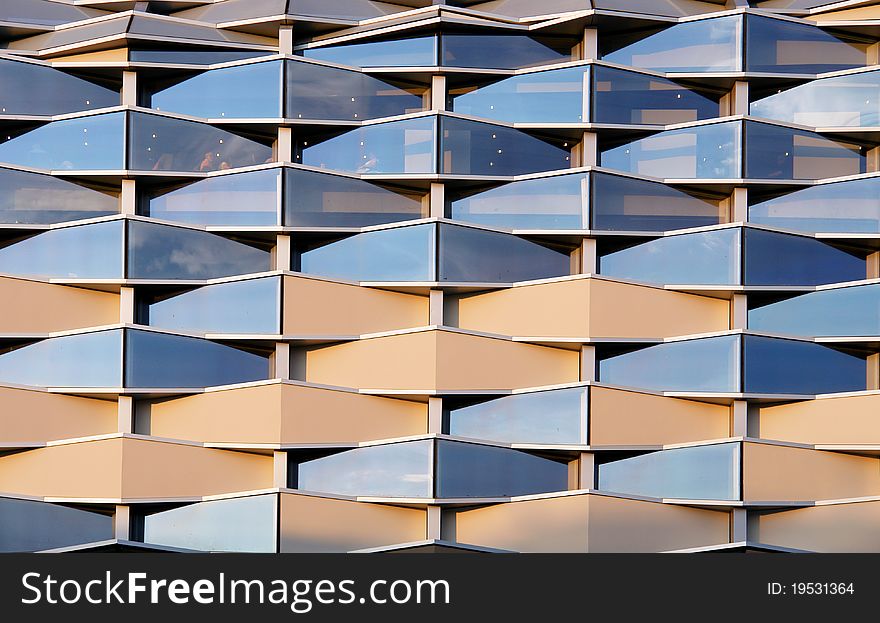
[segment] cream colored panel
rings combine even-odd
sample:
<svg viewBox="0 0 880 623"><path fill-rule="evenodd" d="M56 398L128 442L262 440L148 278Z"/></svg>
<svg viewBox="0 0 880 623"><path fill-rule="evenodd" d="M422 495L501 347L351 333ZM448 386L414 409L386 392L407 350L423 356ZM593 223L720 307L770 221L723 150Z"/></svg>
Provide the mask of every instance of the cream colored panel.
<svg viewBox="0 0 880 623"><path fill-rule="evenodd" d="M426 538L426 510L282 493L281 497L280 552L344 552L400 543L420 541Z"/></svg>
<svg viewBox="0 0 880 623"><path fill-rule="evenodd" d="M7 388L0 387L0 442L41 442L103 434L117 431L117 405L116 401L90 399L31 390Z"/></svg>
<svg viewBox="0 0 880 623"><path fill-rule="evenodd" d="M819 552L880 553L880 501L856 503L825 505L758 515L755 521L756 533L750 536L751 540L767 544Z"/></svg>
<svg viewBox="0 0 880 623"><path fill-rule="evenodd" d="M762 438L812 444L880 444L880 395L867 395L813 400L760 408L760 434Z"/></svg>
<svg viewBox="0 0 880 623"><path fill-rule="evenodd" d="M119 298L116 294L26 280L0 277L0 298L3 302L3 313L0 317L0 333L43 333L119 323Z"/></svg>

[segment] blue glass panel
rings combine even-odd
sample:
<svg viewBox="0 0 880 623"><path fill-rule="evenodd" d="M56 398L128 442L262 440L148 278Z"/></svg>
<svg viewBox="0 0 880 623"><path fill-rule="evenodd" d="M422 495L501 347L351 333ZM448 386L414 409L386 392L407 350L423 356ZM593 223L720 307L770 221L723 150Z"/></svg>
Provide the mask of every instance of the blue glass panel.
<svg viewBox="0 0 880 623"><path fill-rule="evenodd" d="M357 67L394 66L437 66L437 39L433 36L372 42L302 49L304 57Z"/></svg>
<svg viewBox="0 0 880 623"><path fill-rule="evenodd" d="M865 279L867 269L864 257L833 247L816 239L746 228L745 233L745 285L816 285Z"/></svg>
<svg viewBox="0 0 880 623"><path fill-rule="evenodd" d="M104 216L118 212L118 198L112 195L94 190L51 176L0 168L0 187L3 191L0 195L0 223L27 223L46 224Z"/></svg>
<svg viewBox="0 0 880 623"><path fill-rule="evenodd" d="M434 255L436 227L432 224L417 225L362 233L319 247L303 252L300 257L300 272L357 281L434 281Z"/></svg>
<svg viewBox="0 0 880 623"><path fill-rule="evenodd" d="M206 501L148 515L144 519L144 542L154 544L205 551L275 553L277 501L277 495L259 495L246 497Z"/></svg>
<svg viewBox="0 0 880 623"><path fill-rule="evenodd" d="M618 278L669 285L676 284L725 285L739 283L740 230L733 228L663 237L600 257L600 270L602 274Z"/></svg>
<svg viewBox="0 0 880 623"><path fill-rule="evenodd" d="M496 120L511 122L558 123L583 121L584 99L589 72L589 67L573 67L525 74L513 77L454 96L453 105L455 112Z"/></svg>
<svg viewBox="0 0 880 623"><path fill-rule="evenodd" d="M46 387L119 387L121 383L122 332L117 329L92 333L77 334L47 339L0 354L0 380L7 383Z"/></svg>
<svg viewBox="0 0 880 623"><path fill-rule="evenodd" d="M38 276L60 278L104 279L120 278L122 274L122 239L123 221L117 220L108 222L50 230L4 247L0 248L0 272L23 276Z"/></svg>
<svg viewBox="0 0 880 623"><path fill-rule="evenodd" d="M113 521L111 516L44 502L7 498L0 498L0 552L32 552L112 539L113 535Z"/></svg>
<svg viewBox="0 0 880 623"><path fill-rule="evenodd" d="M561 139L542 139L514 129L444 116L441 120L441 131L442 173L468 175L511 176L570 168L572 142Z"/></svg>
<svg viewBox="0 0 880 623"><path fill-rule="evenodd" d="M205 118L281 118L281 82L282 64L280 60L211 70L169 87L158 90L151 95L150 108Z"/></svg>
<svg viewBox="0 0 880 623"><path fill-rule="evenodd" d="M511 282L554 277L570 274L570 251L566 249L557 250L512 235L445 224L441 224L439 230L440 262L440 281L465 282Z"/></svg>
<svg viewBox="0 0 880 623"><path fill-rule="evenodd" d="M269 51L225 50L213 49L202 49L194 48L189 50L149 49L133 49L129 51L129 60L135 62L153 62L167 64L209 65L255 58L273 53Z"/></svg>
<svg viewBox="0 0 880 623"><path fill-rule="evenodd" d="M210 333L243 333L272 334L280 332L279 315L280 304L278 298L280 288L279 277L250 280L211 285L167 298L150 304L148 312L150 325L163 328L184 331Z"/></svg>
<svg viewBox="0 0 880 623"><path fill-rule="evenodd" d="M880 233L880 178L867 178L829 184L822 184L805 188L792 193L757 203L749 207L749 221L776 227L810 232Z"/></svg>
<svg viewBox="0 0 880 623"><path fill-rule="evenodd" d="M762 123L747 122L745 126L746 140L745 176L754 179L818 179L859 174L866 172L866 157L864 149L860 145L830 140L820 135Z"/></svg>
<svg viewBox="0 0 880 623"><path fill-rule="evenodd" d="M637 456L599 465L599 489L611 492L660 498L711 500L736 500L740 498L739 477L740 447L736 442L671 449Z"/></svg>
<svg viewBox="0 0 880 623"><path fill-rule="evenodd" d="M880 284L860 286L817 291L749 310L748 315L748 326L752 329L764 331L807 336L880 336Z"/></svg>
<svg viewBox="0 0 880 623"><path fill-rule="evenodd" d="M568 463L550 460L512 449L442 440L437 440L436 498L490 497L502 497L568 490Z"/></svg>
<svg viewBox="0 0 880 623"><path fill-rule="evenodd" d="M718 392L739 392L738 356L739 336L732 335L664 343L599 361L599 381L609 384L661 391Z"/></svg>
<svg viewBox="0 0 880 623"><path fill-rule="evenodd" d="M867 369L865 359L814 343L744 335L744 391L756 393L778 393L811 394L866 390Z"/></svg>
<svg viewBox="0 0 880 623"><path fill-rule="evenodd" d="M641 37L617 50L604 53L601 59L618 64L668 72L736 71L740 69L740 36L742 21L741 16L734 15L724 17L679 23L646 37L637 32L633 37Z"/></svg>
<svg viewBox="0 0 880 623"><path fill-rule="evenodd" d="M600 160L603 167L659 178L677 178L728 179L741 177L741 146L739 122L726 122L666 131L600 152Z"/></svg>
<svg viewBox="0 0 880 623"><path fill-rule="evenodd" d="M152 196L148 202L148 215L158 219L203 225L233 225L256 226L277 224L277 208L281 169L268 169L238 174L211 177L177 189Z"/></svg>
<svg viewBox="0 0 880 623"><path fill-rule="evenodd" d="M454 199L451 203L451 219L497 227L516 229L584 229L585 201L587 196L588 178L587 174L570 174L514 182Z"/></svg>
<svg viewBox="0 0 880 623"><path fill-rule="evenodd" d="M434 149L436 116L428 116L414 119L364 126L317 143L312 140L300 139L297 143L297 161L310 166L362 174L375 173L434 173L435 161Z"/></svg>
<svg viewBox="0 0 880 623"><path fill-rule="evenodd" d="M297 488L301 490L355 496L408 497L428 498L432 497L431 479L433 458L433 440L416 441L363 447L304 462L297 466Z"/></svg>
<svg viewBox="0 0 880 623"><path fill-rule="evenodd" d="M125 352L125 379L127 387L140 388L198 388L248 382L265 379L269 377L269 358L232 347L202 339L136 330L127 330Z"/></svg>
<svg viewBox="0 0 880 623"><path fill-rule="evenodd" d="M0 59L0 115L54 115L116 106L120 104L120 96L118 92L57 70L50 67L4 59Z"/></svg>
<svg viewBox="0 0 880 623"><path fill-rule="evenodd" d="M0 144L0 161L13 164L51 170L118 170L124 168L124 113L118 112L56 121L17 135L6 133L0 134L0 140L7 139Z"/></svg>
<svg viewBox="0 0 880 623"><path fill-rule="evenodd" d="M128 230L128 277L135 279L207 279L268 271L271 267L269 252L207 232L131 220Z"/></svg>
<svg viewBox="0 0 880 623"><path fill-rule="evenodd" d="M573 60L572 49L574 41L558 38L536 38L523 35L513 35L508 33L501 35L452 34L443 34L441 64L445 66L456 67L517 69L569 61Z"/></svg>
<svg viewBox="0 0 880 623"><path fill-rule="evenodd" d="M458 436L508 443L563 444L583 444L586 438L588 398L588 391L585 386L565 389L517 394L451 410L449 414L449 433Z"/></svg>

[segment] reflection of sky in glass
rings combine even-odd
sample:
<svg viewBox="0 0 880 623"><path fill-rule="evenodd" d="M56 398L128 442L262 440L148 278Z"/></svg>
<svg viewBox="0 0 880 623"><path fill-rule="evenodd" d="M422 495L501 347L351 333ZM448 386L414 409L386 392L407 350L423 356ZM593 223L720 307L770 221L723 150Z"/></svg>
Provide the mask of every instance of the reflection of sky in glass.
<svg viewBox="0 0 880 623"><path fill-rule="evenodd" d="M49 67L3 59L0 62L0 83L6 86L0 93L0 114L7 115L19 114L24 115L54 115L115 106L120 103L120 96L118 92ZM26 85L26 88L15 88L10 85Z"/></svg>
<svg viewBox="0 0 880 623"><path fill-rule="evenodd" d="M120 278L122 274L122 220L51 230L0 249L0 272L23 276L39 276L61 278Z"/></svg>
<svg viewBox="0 0 880 623"><path fill-rule="evenodd" d="M119 387L121 382L122 333L119 329L51 338L0 354L0 380L8 383L47 387Z"/></svg>
<svg viewBox="0 0 880 623"><path fill-rule="evenodd" d="M393 66L432 66L437 65L436 37L430 36L396 40L381 41L304 49L302 53L304 57L358 67Z"/></svg>
<svg viewBox="0 0 880 623"><path fill-rule="evenodd" d="M431 440L416 441L358 448L305 462L298 466L298 489L302 490L355 496L411 497L432 498L431 479L433 453Z"/></svg>
<svg viewBox="0 0 880 623"><path fill-rule="evenodd" d="M804 336L869 336L880 335L880 283L862 286L843 288L813 292L749 310L748 315L748 326L756 330Z"/></svg>
<svg viewBox="0 0 880 623"><path fill-rule="evenodd" d="M524 35L514 35L507 33L501 35L463 34L445 34L441 35L442 47L441 65L455 67L518 69L568 61L572 60L571 48L573 41L560 38L553 42L548 39L540 40ZM554 43L560 50L555 49L547 43Z"/></svg>
<svg viewBox="0 0 880 623"><path fill-rule="evenodd" d="M599 380L609 384L655 390L706 392L739 392L738 356L739 340L737 335L664 343L599 361Z"/></svg>
<svg viewBox="0 0 880 623"><path fill-rule="evenodd" d="M746 137L745 176L754 179L819 179L854 175L866 172L866 160L861 145L832 140L815 133L799 131L764 123L746 122L745 127Z"/></svg>
<svg viewBox="0 0 880 623"><path fill-rule="evenodd" d="M434 281L434 244L436 228L433 224L420 225L361 233L302 253L300 260L300 270L304 273L360 281Z"/></svg>
<svg viewBox="0 0 880 623"><path fill-rule="evenodd" d="M206 501L146 516L144 520L144 542L148 543L206 551L271 553L275 551L276 513L277 495L260 495L240 498Z"/></svg>
<svg viewBox="0 0 880 623"><path fill-rule="evenodd" d="M279 333L278 306L279 278L275 277L211 285L165 299L149 305L149 324L160 328L209 333L217 332L230 333Z"/></svg>
<svg viewBox="0 0 880 623"><path fill-rule="evenodd" d="M739 269L740 229L729 228L720 230L663 237L600 257L600 273L617 278L670 285L674 284L726 285L739 283Z"/></svg>
<svg viewBox="0 0 880 623"><path fill-rule="evenodd" d="M588 392L586 387L528 393L503 397L474 405L451 410L449 417L449 431L451 435L509 443L575 444L584 443L587 423Z"/></svg>
<svg viewBox="0 0 880 623"><path fill-rule="evenodd" d="M46 550L84 543L95 542L113 538L113 520L110 516L43 502L8 498L0 498L0 517L2 517L2 530L0 530L0 552L22 552Z"/></svg>
<svg viewBox="0 0 880 623"><path fill-rule="evenodd" d="M46 175L8 169L0 169L0 187L3 191L0 195L0 223L35 223L46 224L104 216L118 212L118 201L117 197L90 189L71 182Z"/></svg>
<svg viewBox="0 0 880 623"><path fill-rule="evenodd" d="M866 360L816 343L769 338L749 335L744 337L744 391L759 393L783 393L806 394L855 391L866 390Z"/></svg>
<svg viewBox="0 0 880 623"><path fill-rule="evenodd" d="M816 285L864 279L866 275L866 263L864 258L826 244L814 238L783 234L750 228L745 228L745 285Z"/></svg>
<svg viewBox="0 0 880 623"><path fill-rule="evenodd" d="M739 500L739 443L726 443L664 450L599 465L599 489L603 491L660 498L723 500Z"/></svg>

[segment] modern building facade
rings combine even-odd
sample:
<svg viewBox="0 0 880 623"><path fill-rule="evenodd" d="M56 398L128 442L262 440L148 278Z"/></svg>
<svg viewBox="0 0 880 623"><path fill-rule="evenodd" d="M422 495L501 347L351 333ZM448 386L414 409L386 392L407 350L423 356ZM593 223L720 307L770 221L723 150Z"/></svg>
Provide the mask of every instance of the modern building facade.
<svg viewBox="0 0 880 623"><path fill-rule="evenodd" d="M880 3L860 1L500 0L433 3L428 0L3 0L0 11L0 551L148 550L281 552L460 551L489 552L880 551Z"/></svg>

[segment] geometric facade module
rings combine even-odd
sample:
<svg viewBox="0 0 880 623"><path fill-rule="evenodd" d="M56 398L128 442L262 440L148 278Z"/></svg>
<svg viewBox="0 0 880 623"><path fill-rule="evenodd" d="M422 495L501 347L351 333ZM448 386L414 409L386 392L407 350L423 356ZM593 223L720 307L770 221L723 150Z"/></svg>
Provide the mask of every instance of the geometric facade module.
<svg viewBox="0 0 880 623"><path fill-rule="evenodd" d="M191 0L180 2L10 0L0 3L0 547L0 551L513 552L880 551L880 3L563 0L529 1Z"/></svg>

